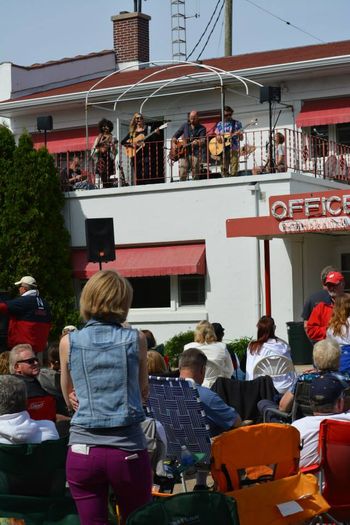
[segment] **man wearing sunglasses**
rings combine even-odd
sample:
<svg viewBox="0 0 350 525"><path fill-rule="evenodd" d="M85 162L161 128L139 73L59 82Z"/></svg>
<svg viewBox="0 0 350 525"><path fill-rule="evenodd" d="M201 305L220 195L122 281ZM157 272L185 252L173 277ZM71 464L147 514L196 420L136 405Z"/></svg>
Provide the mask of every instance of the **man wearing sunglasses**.
<svg viewBox="0 0 350 525"><path fill-rule="evenodd" d="M27 343L31 345L35 353L43 352L46 347L49 333L51 326L51 315L49 306L45 300L40 296L37 286L36 280L31 276L24 276L21 280L14 283L18 287L20 296L14 299L8 300L0 303L0 313L9 317L7 343L9 349L21 343Z"/></svg>
<svg viewBox="0 0 350 525"><path fill-rule="evenodd" d="M27 403L27 409L32 419L39 420L44 419L54 421L56 420L56 403L55 398L42 388L38 380L40 369L39 362L30 344L18 344L10 351L9 360L10 373L23 380L26 386L28 402Z"/></svg>

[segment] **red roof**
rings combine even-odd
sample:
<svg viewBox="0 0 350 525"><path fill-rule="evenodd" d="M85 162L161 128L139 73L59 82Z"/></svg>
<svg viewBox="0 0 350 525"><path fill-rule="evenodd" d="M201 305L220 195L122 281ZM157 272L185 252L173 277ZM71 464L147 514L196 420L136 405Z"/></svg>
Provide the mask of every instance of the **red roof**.
<svg viewBox="0 0 350 525"><path fill-rule="evenodd" d="M81 55L76 55L72 57L65 57L61 59L48 61L43 63L35 63L28 66L25 66L17 64L12 64L17 67L28 70L37 69L64 63L69 62L73 62L75 61L88 59L96 57L110 54L114 53L114 50L110 49L108 50L104 50L97 52L92 52L87 54Z"/></svg>
<svg viewBox="0 0 350 525"><path fill-rule="evenodd" d="M116 260L107 263L103 263L103 269L112 269L116 270L125 277L138 277L151 276L174 275L197 274L204 275L206 271L205 256L205 244L190 244L186 245L155 246L127 248L120 248L116 250ZM75 278L85 279L89 278L96 273L99 269L98 263L88 262L86 248L72 251L73 271Z"/></svg>
<svg viewBox="0 0 350 525"><path fill-rule="evenodd" d="M350 55L350 40L337 42L284 49L252 53L234 56L209 59L202 62L204 64L217 67L227 71L238 71L244 69L260 67L271 65L312 60L336 56ZM152 77L153 81L170 79L174 77L197 72L204 71L202 68L190 67L179 68L174 70L163 71L162 70L164 66L156 67L139 70L128 71L116 74L105 80L97 88L102 89L130 85L134 84L151 73L152 71L162 71L159 75ZM96 78L92 80L88 80L32 94L17 98L16 100L26 100L72 93L87 92L98 80Z"/></svg>

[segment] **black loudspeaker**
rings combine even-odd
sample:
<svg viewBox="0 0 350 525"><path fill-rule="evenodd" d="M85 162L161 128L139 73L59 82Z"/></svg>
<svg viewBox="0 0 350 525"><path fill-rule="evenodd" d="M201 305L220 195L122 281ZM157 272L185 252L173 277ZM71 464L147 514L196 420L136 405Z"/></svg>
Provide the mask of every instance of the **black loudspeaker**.
<svg viewBox="0 0 350 525"><path fill-rule="evenodd" d="M271 101L280 102L281 98L281 89L280 87L270 86L264 86L260 88L260 103L266 102L266 101L270 102Z"/></svg>
<svg viewBox="0 0 350 525"><path fill-rule="evenodd" d="M52 116L44 116L40 117L37 117L37 127L38 131L51 131L53 128L53 120Z"/></svg>
<svg viewBox="0 0 350 525"><path fill-rule="evenodd" d="M87 249L87 257L89 262L106 262L116 260L115 251L114 231L113 224L113 218L100 218L98 219L86 219L85 222L86 239Z"/></svg>

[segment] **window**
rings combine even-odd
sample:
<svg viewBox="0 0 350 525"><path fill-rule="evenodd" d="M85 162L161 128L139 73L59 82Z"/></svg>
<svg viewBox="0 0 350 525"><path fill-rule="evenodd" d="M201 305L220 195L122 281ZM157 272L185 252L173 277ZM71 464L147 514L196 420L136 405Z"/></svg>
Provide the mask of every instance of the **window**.
<svg viewBox="0 0 350 525"><path fill-rule="evenodd" d="M134 293L131 309L167 308L177 309L181 307L205 305L205 276L199 275L182 275L180 276L149 277L135 278L128 278L133 287Z"/></svg>
<svg viewBox="0 0 350 525"><path fill-rule="evenodd" d="M134 290L132 308L155 308L170 307L170 277L168 276L160 277L152 277L128 278Z"/></svg>
<svg viewBox="0 0 350 525"><path fill-rule="evenodd" d="M336 142L339 144L350 146L350 123L344 123L336 125Z"/></svg>
<svg viewBox="0 0 350 525"><path fill-rule="evenodd" d="M201 305L205 303L205 281L204 276L198 275L187 275L183 276L178 276L178 288L179 306L197 305Z"/></svg>

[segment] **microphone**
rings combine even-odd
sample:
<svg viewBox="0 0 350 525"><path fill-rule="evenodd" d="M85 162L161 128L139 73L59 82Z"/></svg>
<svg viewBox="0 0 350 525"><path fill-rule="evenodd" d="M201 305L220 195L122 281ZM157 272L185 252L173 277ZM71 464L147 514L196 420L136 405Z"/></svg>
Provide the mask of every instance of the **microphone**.
<svg viewBox="0 0 350 525"><path fill-rule="evenodd" d="M279 102L279 104L284 106L285 107L293 110L294 112L294 106L289 104L286 104L282 102Z"/></svg>

